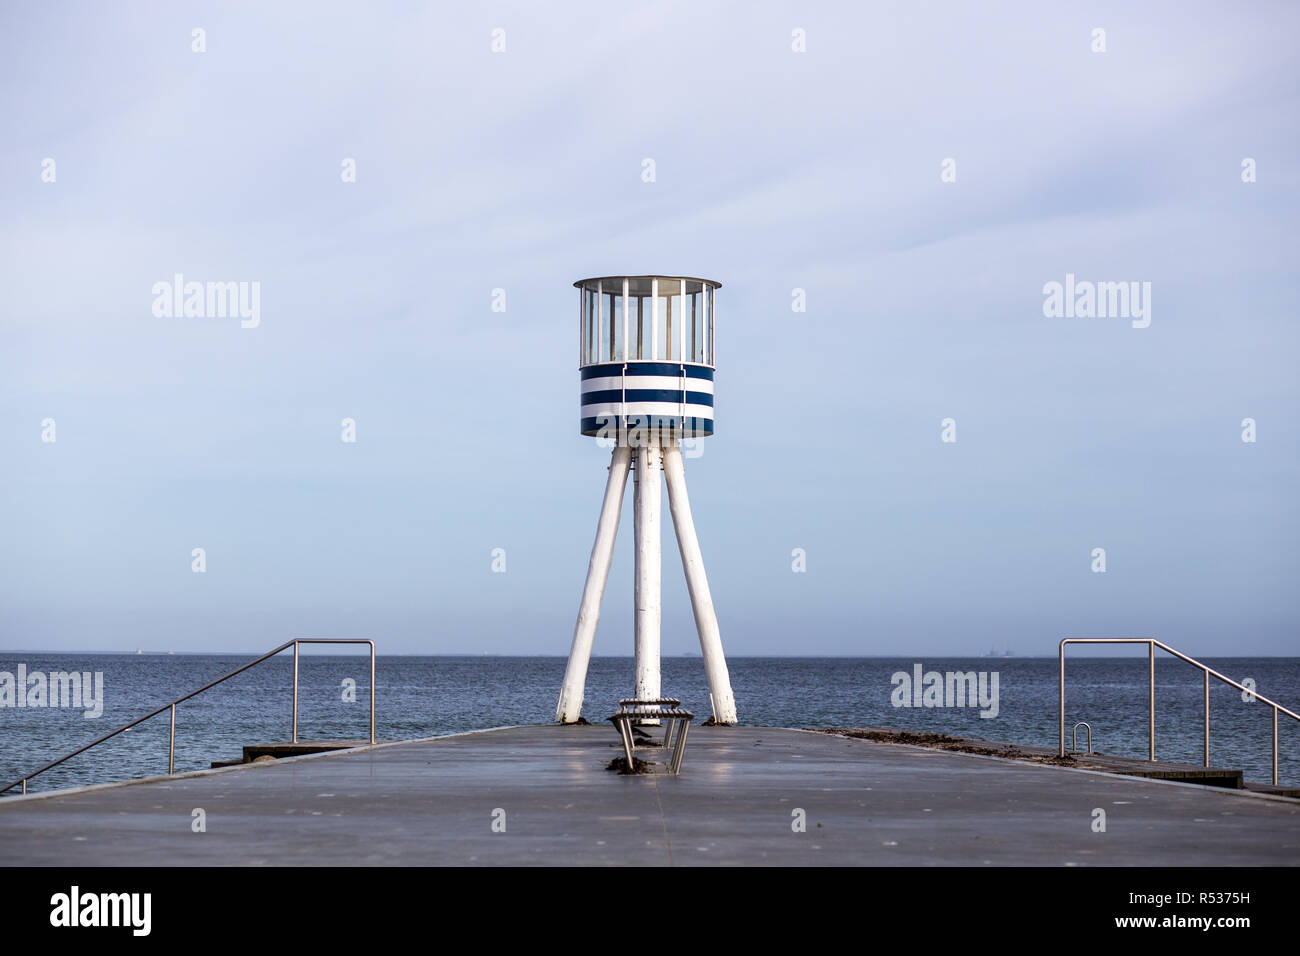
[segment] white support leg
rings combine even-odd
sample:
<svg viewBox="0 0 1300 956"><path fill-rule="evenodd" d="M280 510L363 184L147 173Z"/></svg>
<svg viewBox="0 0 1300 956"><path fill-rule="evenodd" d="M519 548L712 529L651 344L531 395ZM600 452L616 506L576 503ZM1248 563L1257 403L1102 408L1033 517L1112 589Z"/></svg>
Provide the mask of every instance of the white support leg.
<svg viewBox="0 0 1300 956"><path fill-rule="evenodd" d="M714 708L713 718L716 723L733 724L737 723L737 712L724 655L715 611L691 514L680 447L674 444L663 448L663 465L673 522L701 645L704 663Z"/></svg>
<svg viewBox="0 0 1300 956"><path fill-rule="evenodd" d="M583 702L586 676L605 589L610 569L629 469L630 449L620 444L613 451L605 493L569 658L556 712L556 720L562 723L574 723L579 719Z"/></svg>
<svg viewBox="0 0 1300 956"><path fill-rule="evenodd" d="M663 450L656 444L637 448L635 470L635 596L634 699L656 699L660 697L661 553L660 509L661 497L660 470ZM648 720L644 723L658 723Z"/></svg>

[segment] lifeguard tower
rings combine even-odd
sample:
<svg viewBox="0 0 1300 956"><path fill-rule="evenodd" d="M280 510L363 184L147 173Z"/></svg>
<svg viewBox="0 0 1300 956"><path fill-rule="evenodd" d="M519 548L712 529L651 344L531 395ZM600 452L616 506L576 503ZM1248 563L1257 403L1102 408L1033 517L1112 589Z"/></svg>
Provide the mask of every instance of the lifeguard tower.
<svg viewBox="0 0 1300 956"><path fill-rule="evenodd" d="M580 430L583 435L609 440L613 447L602 507L556 716L560 723L574 723L580 718L588 666L613 553L628 473L634 471L635 576L634 699L660 699L661 545L659 472L662 468L667 484L670 508L702 650L716 724L735 724L737 715L715 613L690 510L680 441L713 435L715 294L721 283L701 278L642 275L592 278L573 283L579 291Z"/></svg>

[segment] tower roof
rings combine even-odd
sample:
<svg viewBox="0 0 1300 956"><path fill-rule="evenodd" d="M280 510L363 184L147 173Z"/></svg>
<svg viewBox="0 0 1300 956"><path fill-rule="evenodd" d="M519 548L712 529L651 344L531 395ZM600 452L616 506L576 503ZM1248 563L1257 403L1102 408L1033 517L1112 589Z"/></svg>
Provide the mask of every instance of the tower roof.
<svg viewBox="0 0 1300 956"><path fill-rule="evenodd" d="M707 286L715 290L721 288L722 284L714 280L688 276L657 274L646 274L642 275L620 275L592 277L573 282L574 287L594 289L597 283L621 283L625 279L629 280L631 294L649 295L651 290L650 282L655 279L677 282L699 283Z"/></svg>

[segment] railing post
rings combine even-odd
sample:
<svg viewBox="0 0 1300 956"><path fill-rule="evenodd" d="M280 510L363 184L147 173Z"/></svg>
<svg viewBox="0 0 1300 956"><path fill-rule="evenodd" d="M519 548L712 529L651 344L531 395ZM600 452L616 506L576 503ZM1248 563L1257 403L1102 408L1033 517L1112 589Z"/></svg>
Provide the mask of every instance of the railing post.
<svg viewBox="0 0 1300 956"><path fill-rule="evenodd" d="M1272 764L1272 782L1273 786L1278 786L1279 781L1278 768L1278 707L1274 704L1273 713Z"/></svg>
<svg viewBox="0 0 1300 956"><path fill-rule="evenodd" d="M1210 672L1205 669L1204 674L1204 765L1206 769L1210 767Z"/></svg>
<svg viewBox="0 0 1300 956"><path fill-rule="evenodd" d="M293 646L293 684L291 742L296 744L298 729L298 693L299 671L299 642L295 640Z"/></svg>
<svg viewBox="0 0 1300 956"><path fill-rule="evenodd" d="M375 647L373 641L370 644L370 744L376 743L375 732Z"/></svg>
<svg viewBox="0 0 1300 956"><path fill-rule="evenodd" d="M170 707L170 722L169 745L169 766L168 775L174 774L174 753L175 731L175 715L176 707L174 703Z"/></svg>
<svg viewBox="0 0 1300 956"><path fill-rule="evenodd" d="M1149 761L1156 762L1155 750L1155 642L1148 641L1149 653Z"/></svg>
<svg viewBox="0 0 1300 956"><path fill-rule="evenodd" d="M1064 735L1065 723L1065 639L1059 646L1059 756L1063 758L1065 754L1065 739Z"/></svg>

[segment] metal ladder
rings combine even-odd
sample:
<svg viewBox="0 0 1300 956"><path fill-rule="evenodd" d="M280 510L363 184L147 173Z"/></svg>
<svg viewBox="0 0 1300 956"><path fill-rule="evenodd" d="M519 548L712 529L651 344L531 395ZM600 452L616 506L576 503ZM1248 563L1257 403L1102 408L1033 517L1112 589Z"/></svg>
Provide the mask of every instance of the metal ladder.
<svg viewBox="0 0 1300 956"><path fill-rule="evenodd" d="M317 638L292 640L205 685L150 712L0 788L0 795L21 784L22 793L26 794L28 780L70 759L165 711L170 710L170 722L168 774L174 774L175 728L175 714L177 705L278 654L290 647L294 649L293 670L293 691L291 740L297 742L298 724L299 644L367 644L370 649L370 696L369 743L375 743L375 644L370 639Z"/></svg>

